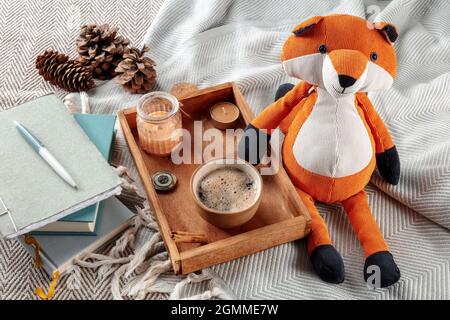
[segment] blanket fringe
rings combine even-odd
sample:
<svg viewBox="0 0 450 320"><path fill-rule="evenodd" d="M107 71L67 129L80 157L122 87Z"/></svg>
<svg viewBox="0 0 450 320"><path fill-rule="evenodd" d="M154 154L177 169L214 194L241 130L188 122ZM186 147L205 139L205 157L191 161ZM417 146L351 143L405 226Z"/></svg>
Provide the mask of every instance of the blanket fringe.
<svg viewBox="0 0 450 320"><path fill-rule="evenodd" d="M84 114L88 113L87 114L91 113L91 110L89 102L89 97L87 93L88 92L83 91L81 92L80 92L81 110L82 113Z"/></svg>
<svg viewBox="0 0 450 320"><path fill-rule="evenodd" d="M117 300L124 300L121 293L120 288L120 280L122 275L126 272L127 266L128 265L123 265L117 269L114 274L113 278L111 282L111 291L114 299Z"/></svg>
<svg viewBox="0 0 450 320"><path fill-rule="evenodd" d="M126 273L125 272L125 277L129 277L136 269L140 265L146 260L147 256L151 256L155 254L155 248L157 244L161 241L161 237L159 233L157 231L156 234L155 232L149 241L148 241L141 247L137 250L135 255L133 259L130 261L129 266Z"/></svg>
<svg viewBox="0 0 450 320"><path fill-rule="evenodd" d="M133 193L144 199L146 199L146 197L141 191L136 184L131 174L128 169L124 166L119 165L118 167L113 166L113 169L120 178L122 188L126 191Z"/></svg>
<svg viewBox="0 0 450 320"><path fill-rule="evenodd" d="M138 277L136 279L129 288L126 288L122 293L139 300L143 300L148 293L153 292L152 288L161 274L168 272L172 269L171 263L169 259L161 261L156 261L145 273Z"/></svg>
<svg viewBox="0 0 450 320"><path fill-rule="evenodd" d="M169 297L170 300L206 300L214 298L217 298L225 300L235 299L234 295L230 291L222 279L217 276L210 268L207 268L202 270L199 274L193 273L189 274L187 277L175 285L175 287L173 291ZM208 286L208 290L201 294L183 298L182 293L189 284L200 283L209 280Z"/></svg>

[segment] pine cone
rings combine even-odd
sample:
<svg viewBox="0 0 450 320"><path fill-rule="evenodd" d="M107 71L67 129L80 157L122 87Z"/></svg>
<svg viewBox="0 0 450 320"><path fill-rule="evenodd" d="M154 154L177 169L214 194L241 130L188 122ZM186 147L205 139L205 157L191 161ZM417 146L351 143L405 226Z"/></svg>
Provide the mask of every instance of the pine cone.
<svg viewBox="0 0 450 320"><path fill-rule="evenodd" d="M125 49L124 59L115 70L118 75L116 78L116 82L122 85L128 91L134 93L144 93L150 91L154 86L156 82L156 71L153 67L156 65L154 61L148 57L145 57L145 53L150 49L146 46L141 50L134 47Z"/></svg>
<svg viewBox="0 0 450 320"><path fill-rule="evenodd" d="M46 50L44 53L36 58L36 67L39 71L39 74L44 77L45 80L65 90L73 92L84 91L91 89L94 85L91 69L81 65L78 61L70 60L67 55L51 50Z"/></svg>
<svg viewBox="0 0 450 320"><path fill-rule="evenodd" d="M81 27L81 31L76 41L77 51L79 55L79 61L84 65L93 67L93 77L102 80L114 78L115 74L115 70L117 66L123 59L124 50L130 43L128 39L121 36L117 36L118 29L114 27L110 28L108 24L103 24L98 26L94 24L89 24Z"/></svg>

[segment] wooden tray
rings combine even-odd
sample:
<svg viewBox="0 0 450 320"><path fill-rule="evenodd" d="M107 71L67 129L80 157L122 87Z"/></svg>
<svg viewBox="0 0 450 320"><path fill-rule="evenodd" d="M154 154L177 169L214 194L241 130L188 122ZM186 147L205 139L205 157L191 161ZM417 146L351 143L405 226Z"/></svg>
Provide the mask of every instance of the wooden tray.
<svg viewBox="0 0 450 320"><path fill-rule="evenodd" d="M163 239L170 256L175 274L187 274L215 264L221 263L304 237L309 233L311 221L308 211L300 199L288 176L282 167L276 175L263 177L264 186L261 204L254 218L243 226L233 229L223 230L210 224L201 218L190 195L189 186L191 176L198 164L174 165L170 159L151 156L141 150L136 127L136 107L120 110L118 116L123 132L135 162L147 194L153 206ZM241 120L238 127L244 128L254 116L235 83L226 83L198 91L181 101L183 108L191 117L183 116L183 127L193 132L193 120L203 120L203 130L212 127L209 121L209 107L219 102L226 101L234 103L241 109ZM158 170L168 170L174 173L178 179L178 186L173 192L165 194L156 193L152 185L151 175ZM175 231L206 234L208 244L190 243L177 243L172 237Z"/></svg>

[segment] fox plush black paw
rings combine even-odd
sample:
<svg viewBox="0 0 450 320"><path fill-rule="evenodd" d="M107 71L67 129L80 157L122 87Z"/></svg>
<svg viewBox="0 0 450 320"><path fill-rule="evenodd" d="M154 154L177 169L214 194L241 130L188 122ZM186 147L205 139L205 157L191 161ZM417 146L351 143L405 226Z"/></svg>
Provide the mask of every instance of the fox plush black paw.
<svg viewBox="0 0 450 320"><path fill-rule="evenodd" d="M338 284L343 282L345 277L345 270L343 261L341 256L337 250L331 245L321 245L314 249L311 254L310 257L311 262L315 271L323 281L331 283Z"/></svg>
<svg viewBox="0 0 450 320"><path fill-rule="evenodd" d="M259 129L255 127L250 123L245 129L238 146L238 157L254 165L258 165L266 153L270 139L270 135Z"/></svg>
<svg viewBox="0 0 450 320"><path fill-rule="evenodd" d="M367 257L364 268L364 278L367 283L369 277L374 276L371 280L370 285L383 288L387 287L396 283L400 278L400 271L395 262L393 257L391 253L387 251L383 251L370 255L372 256ZM376 269L372 268L368 268L372 266L377 266L379 269L379 283L377 283L376 273Z"/></svg>
<svg viewBox="0 0 450 320"><path fill-rule="evenodd" d="M280 85L278 89L277 90L275 97L275 101L276 101L284 96L291 90L295 87L294 84L289 83L285 83L285 84Z"/></svg>
<svg viewBox="0 0 450 320"><path fill-rule="evenodd" d="M397 185L399 181L400 175L400 162L398 153L395 146L386 150L382 153L376 154L376 160L377 166L381 176L389 183L393 185Z"/></svg>

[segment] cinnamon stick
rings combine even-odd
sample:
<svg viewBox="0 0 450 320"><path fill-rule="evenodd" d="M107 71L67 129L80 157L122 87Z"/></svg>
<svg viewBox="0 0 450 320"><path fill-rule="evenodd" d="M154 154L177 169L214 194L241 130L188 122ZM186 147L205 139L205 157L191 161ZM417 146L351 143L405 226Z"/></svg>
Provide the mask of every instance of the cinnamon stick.
<svg viewBox="0 0 450 320"><path fill-rule="evenodd" d="M183 231L176 231L172 232L172 238L175 242L176 243L194 243L207 244L208 242L207 238L205 234L187 232Z"/></svg>

